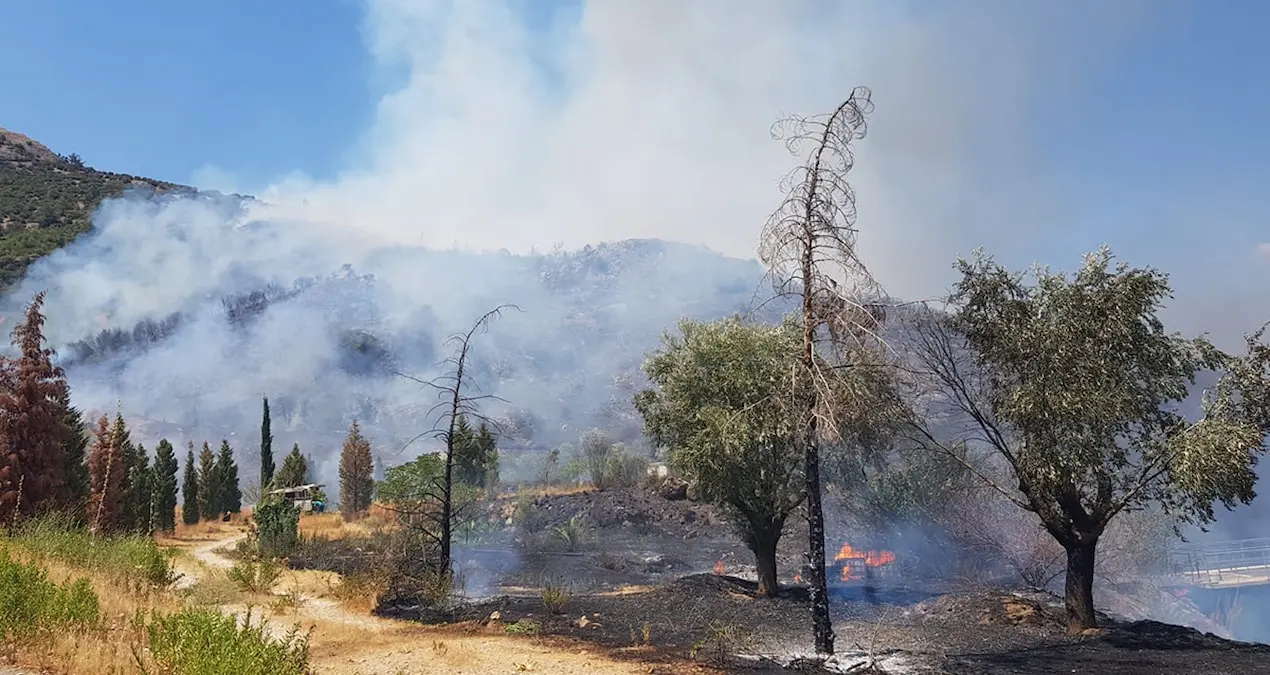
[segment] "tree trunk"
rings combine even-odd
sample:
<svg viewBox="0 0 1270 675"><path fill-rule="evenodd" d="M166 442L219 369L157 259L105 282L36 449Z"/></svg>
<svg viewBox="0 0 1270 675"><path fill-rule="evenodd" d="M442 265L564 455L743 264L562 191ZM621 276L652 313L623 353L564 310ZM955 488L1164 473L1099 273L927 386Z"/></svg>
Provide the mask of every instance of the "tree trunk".
<svg viewBox="0 0 1270 675"><path fill-rule="evenodd" d="M830 617L826 578L824 517L820 489L819 462L819 450L815 437L815 426L814 422L808 425L809 431L805 440L806 503L809 532L809 577L808 581L812 615L815 649L818 654L834 654L834 636Z"/></svg>
<svg viewBox="0 0 1270 675"><path fill-rule="evenodd" d="M751 539L751 549L755 556L757 578L758 582L757 593L758 597L774 597L778 591L776 552L782 527L778 525L774 528L760 528L752 526Z"/></svg>
<svg viewBox="0 0 1270 675"><path fill-rule="evenodd" d="M1097 539L1078 538L1075 542L1065 543L1067 558L1065 588L1065 603L1068 619L1068 634L1078 634L1085 630L1098 627L1093 602L1093 586Z"/></svg>

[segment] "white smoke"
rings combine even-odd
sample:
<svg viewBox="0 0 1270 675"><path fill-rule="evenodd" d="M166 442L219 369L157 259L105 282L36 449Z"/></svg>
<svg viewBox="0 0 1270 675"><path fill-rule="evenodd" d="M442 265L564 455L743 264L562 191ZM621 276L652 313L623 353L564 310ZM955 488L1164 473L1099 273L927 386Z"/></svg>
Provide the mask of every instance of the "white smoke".
<svg viewBox="0 0 1270 675"><path fill-rule="evenodd" d="M767 130L783 114L826 112L861 83L874 89L877 108L855 172L863 255L890 292L903 297L930 297L947 286L954 257L982 244L1019 266L1064 250L1068 265L1101 242L1062 243L1064 200L1032 157L1030 109L1075 91L1106 50L1130 34L1147 3L1064 3L1061 7L997 1L937 9L909 2L594 0L555 9L524 1L366 0L366 45L382 68L405 71L404 85L384 97L351 165L330 182L296 172L265 186L240 186L233 173L208 168L199 179L260 198L243 206L214 196L115 200L97 212L95 234L34 266L9 306L48 289L49 337L59 349L97 331L181 312L187 317L177 333L141 355L71 371L76 403L96 412L115 409L190 436L251 435L262 394L276 398L280 450L295 437L323 462L334 454L350 417L363 417L372 440L387 448L425 427L431 395L401 378L355 376L340 368L342 329L365 329L390 342L400 369L421 376L436 374L442 339L501 302L518 302L526 311L496 324L485 342L484 386L537 415L546 435L566 436L628 404L630 391L613 385L681 314L729 313L757 280L754 266L689 249L636 249L617 290L588 293L586 280L564 292L542 286L544 259L506 254L434 253L427 248L519 253L638 237L705 245L728 256L752 259L758 231L779 200L778 180L794 161ZM335 272L344 264L377 278L373 284L335 284L271 308L245 332L228 329L219 310L221 297Z"/></svg>

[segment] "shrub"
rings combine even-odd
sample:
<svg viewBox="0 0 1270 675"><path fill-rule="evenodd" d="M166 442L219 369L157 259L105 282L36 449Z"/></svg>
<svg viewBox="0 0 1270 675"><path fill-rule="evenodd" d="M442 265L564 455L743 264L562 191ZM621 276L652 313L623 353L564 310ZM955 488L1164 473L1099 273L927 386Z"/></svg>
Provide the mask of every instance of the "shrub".
<svg viewBox="0 0 1270 675"><path fill-rule="evenodd" d="M240 626L236 617L208 609L194 609L155 618L148 628L150 654L163 671L188 675L220 675L226 673L241 675L305 675L309 674L309 633L301 633L297 625L281 639L270 638L263 620L253 624L250 611Z"/></svg>
<svg viewBox="0 0 1270 675"><path fill-rule="evenodd" d="M279 499L269 499L256 507L253 514L258 551L261 556L268 558L279 558L286 557L294 551L298 542L299 509L294 506Z"/></svg>
<svg viewBox="0 0 1270 675"><path fill-rule="evenodd" d="M23 641L54 630L75 629L83 630L95 626L100 618L99 600L86 578L59 585L48 579L46 570L34 563L24 564L13 561L7 554L0 553L0 639L7 643Z"/></svg>
<svg viewBox="0 0 1270 675"><path fill-rule="evenodd" d="M552 532L555 537L564 547L566 551L573 552L580 550L589 542L592 534L591 527L585 514L577 514L564 523L552 528Z"/></svg>
<svg viewBox="0 0 1270 675"><path fill-rule="evenodd" d="M269 559L258 561L248 561L235 563L229 572L229 577L242 591L252 593L268 593L281 574L281 568L277 563Z"/></svg>

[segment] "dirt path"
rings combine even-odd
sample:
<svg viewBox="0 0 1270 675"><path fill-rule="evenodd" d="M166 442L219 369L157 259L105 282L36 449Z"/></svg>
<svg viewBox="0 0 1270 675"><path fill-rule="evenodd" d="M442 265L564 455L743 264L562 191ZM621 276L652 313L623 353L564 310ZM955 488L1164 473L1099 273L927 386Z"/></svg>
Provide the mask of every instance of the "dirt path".
<svg viewBox="0 0 1270 675"><path fill-rule="evenodd" d="M281 613L266 612L274 633L283 633L294 624L313 629L311 643L312 664L316 673L343 675L451 674L478 675L529 672L581 675L646 674L657 671L647 663L620 661L581 646L564 646L533 638L509 636L502 632L469 632L434 628L351 612L333 600L304 590L298 582L291 587L300 602ZM178 569L184 577L177 583L189 587L210 571L232 568L233 562L219 552L247 535L240 531L186 548L189 564L178 560ZM238 614L246 613L246 606L224 606L222 610ZM692 666L674 669L674 672L692 672Z"/></svg>

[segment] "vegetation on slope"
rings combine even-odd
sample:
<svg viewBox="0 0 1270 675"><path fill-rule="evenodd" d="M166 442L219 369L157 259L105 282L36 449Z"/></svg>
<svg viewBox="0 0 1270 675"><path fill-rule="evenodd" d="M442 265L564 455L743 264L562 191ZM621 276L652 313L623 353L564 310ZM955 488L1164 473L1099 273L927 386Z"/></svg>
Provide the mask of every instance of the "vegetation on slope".
<svg viewBox="0 0 1270 675"><path fill-rule="evenodd" d="M90 216L103 200L121 194L131 187L158 191L187 190L192 188L146 178L97 170L84 164L77 155L61 156L25 136L0 128L0 288L5 288L18 281L32 262L68 244L91 227Z"/></svg>

